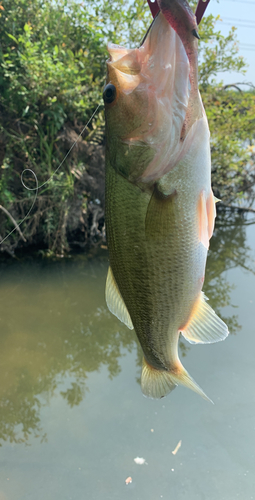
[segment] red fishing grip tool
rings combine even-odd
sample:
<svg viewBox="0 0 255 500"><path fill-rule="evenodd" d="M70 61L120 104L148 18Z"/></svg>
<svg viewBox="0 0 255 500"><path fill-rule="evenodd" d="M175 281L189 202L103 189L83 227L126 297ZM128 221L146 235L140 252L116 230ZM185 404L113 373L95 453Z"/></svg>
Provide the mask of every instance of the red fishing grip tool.
<svg viewBox="0 0 255 500"><path fill-rule="evenodd" d="M209 0L198 0L198 2L195 14L197 19L197 24L199 24L209 3L211 1ZM154 18L159 11L160 10L156 0L152 1L153 0L147 0L149 6L153 17Z"/></svg>
<svg viewBox="0 0 255 500"><path fill-rule="evenodd" d="M157 0L151 1L152 0L147 0L149 6L153 17L154 19L155 17L159 11L160 10L158 4L157 5Z"/></svg>
<svg viewBox="0 0 255 500"><path fill-rule="evenodd" d="M196 10L195 15L197 19L197 24L198 26L200 22L208 5L210 1L211 0L199 0L197 6Z"/></svg>

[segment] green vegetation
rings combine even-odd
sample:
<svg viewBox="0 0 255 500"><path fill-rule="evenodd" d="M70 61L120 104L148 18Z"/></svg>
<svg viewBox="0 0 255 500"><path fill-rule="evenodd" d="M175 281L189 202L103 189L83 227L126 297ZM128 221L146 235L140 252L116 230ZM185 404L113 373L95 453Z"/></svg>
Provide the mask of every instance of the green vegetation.
<svg viewBox="0 0 255 500"><path fill-rule="evenodd" d="M102 106L80 139L79 135L100 101L105 77L106 41L137 46L151 21L151 17L146 0L131 1L128 8L125 0L115 0L108 2L101 0L87 0L84 5L70 0L0 0L0 30L1 34L0 65L0 237L4 238L13 228L13 222L2 208L6 209L18 223L25 217L34 200L35 192L24 189L20 180L23 169L32 169L36 174L41 188L32 211L22 225L22 233L16 231L2 244L0 248L12 254L18 247L32 245L49 253L62 255L70 249L101 241L104 236L104 162L103 155L104 133L104 119ZM234 28L226 38L215 30L215 19L209 15L200 25L200 83L202 96L209 121L212 137L213 184L215 194L227 204L232 203L237 204L237 199L251 196L251 189L255 182L254 165L255 154L254 143L254 124L255 92L251 89L244 91L217 84L214 79L220 71L245 70L244 61L239 57ZM28 170L24 176L24 182L30 189L35 187L35 179ZM77 138L77 144L55 176L51 177Z"/></svg>
<svg viewBox="0 0 255 500"><path fill-rule="evenodd" d="M224 37L215 28L215 18L208 16L201 22L200 29L201 40L199 76L200 90L208 119L211 133L212 175L212 184L215 193L224 203L238 205L238 200L252 201L252 188L255 183L254 165L255 161L255 87L249 86L225 85L217 83L215 78L219 72L225 72L236 71L240 72L240 81L245 73L245 61L238 54L238 45L235 33L236 29L232 28L228 36Z"/></svg>

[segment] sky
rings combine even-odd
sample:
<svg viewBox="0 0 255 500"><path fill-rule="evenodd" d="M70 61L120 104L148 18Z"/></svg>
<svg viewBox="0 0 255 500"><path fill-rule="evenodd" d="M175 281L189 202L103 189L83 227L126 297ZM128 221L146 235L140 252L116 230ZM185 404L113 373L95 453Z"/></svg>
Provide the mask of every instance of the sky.
<svg viewBox="0 0 255 500"><path fill-rule="evenodd" d="M252 82L255 86L255 0L218 0L211 0L206 10L205 15L212 14L215 16L220 14L221 20L217 24L223 35L227 35L232 25L233 26L237 27L237 38L240 43L240 49L239 53L244 57L248 65L247 72L245 76L239 73L224 73L219 75L219 79L223 80L225 84L241 82Z"/></svg>

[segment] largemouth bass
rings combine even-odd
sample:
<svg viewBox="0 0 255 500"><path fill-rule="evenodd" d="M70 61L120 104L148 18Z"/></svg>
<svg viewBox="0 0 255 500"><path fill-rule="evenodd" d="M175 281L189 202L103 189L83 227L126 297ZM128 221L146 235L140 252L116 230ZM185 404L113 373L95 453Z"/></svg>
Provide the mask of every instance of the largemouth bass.
<svg viewBox="0 0 255 500"><path fill-rule="evenodd" d="M181 333L190 343L209 343L223 340L228 334L228 328L207 303L202 291L209 240L213 232L215 213L215 202L211 187L210 134L197 83L197 40L194 34L191 45L186 45L160 12L140 48L131 49L109 44L110 58L107 63L107 81L103 94L105 105L106 125L106 226L110 265L106 286L106 301L110 311L130 328L134 328L140 342L144 355L141 383L143 393L149 397L158 398L165 396L179 384L183 384L208 399L203 391L190 376L180 362L178 355L178 341Z"/></svg>

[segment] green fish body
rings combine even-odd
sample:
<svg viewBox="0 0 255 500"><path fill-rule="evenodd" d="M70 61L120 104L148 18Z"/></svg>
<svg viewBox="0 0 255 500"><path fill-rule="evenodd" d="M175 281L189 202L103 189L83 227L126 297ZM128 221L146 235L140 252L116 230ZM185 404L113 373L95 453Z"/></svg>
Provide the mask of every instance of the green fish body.
<svg viewBox="0 0 255 500"><path fill-rule="evenodd" d="M145 395L157 398L163 397L179 384L186 385L208 399L202 390L189 375L180 362L178 355L178 341L181 332L188 341L195 343L214 342L224 339L228 333L227 327L208 305L202 291L209 240L213 231L215 212L215 201L211 190L209 130L199 92L194 98L189 88L189 62L183 43L160 12L143 44L139 49L130 50L113 45L109 46L108 78L104 93L106 113L106 225L110 264L106 287L106 299L109 309L130 328L134 328L144 353L144 359L141 382L142 390ZM194 99L196 112L183 135L185 120Z"/></svg>

